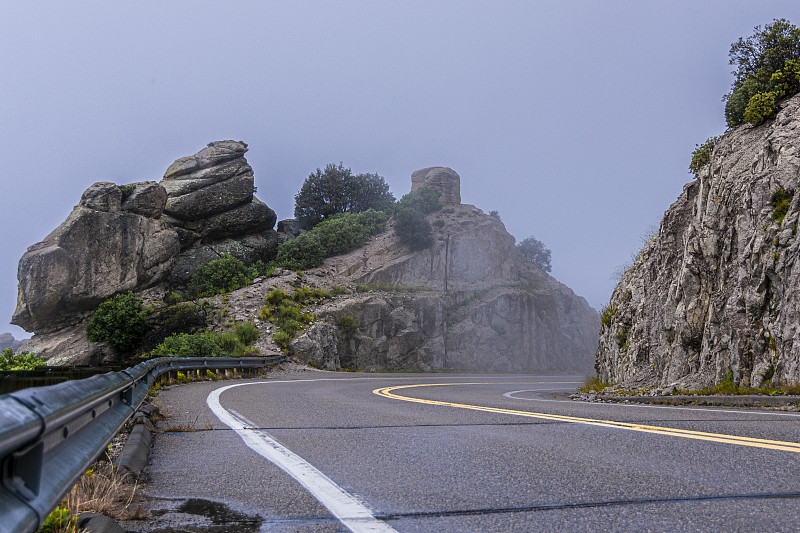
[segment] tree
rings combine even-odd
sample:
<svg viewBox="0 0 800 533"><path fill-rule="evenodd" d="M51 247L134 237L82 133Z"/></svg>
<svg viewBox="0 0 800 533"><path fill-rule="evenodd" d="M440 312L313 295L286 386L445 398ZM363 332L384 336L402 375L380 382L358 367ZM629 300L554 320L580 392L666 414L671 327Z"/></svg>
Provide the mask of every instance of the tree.
<svg viewBox="0 0 800 533"><path fill-rule="evenodd" d="M538 268L546 272L551 272L551 251L545 247L543 243L532 236L531 236L518 243L517 247L524 259L528 261Z"/></svg>
<svg viewBox="0 0 800 533"><path fill-rule="evenodd" d="M301 189L295 197L295 217L304 221L312 227L323 220L339 213L365 211L371 208L380 211L387 211L395 201L394 197L389 191L389 186L379 174L363 174L353 175L350 169L340 165L328 164L323 172L319 168L305 180Z"/></svg>
<svg viewBox="0 0 800 533"><path fill-rule="evenodd" d="M731 128L751 119L761 121L774 113L775 105L765 105L771 101L790 96L800 90L800 73L797 65L800 60L800 29L785 19L775 19L762 30L759 25L755 27L753 35L743 38L732 44L729 55L731 64L737 67L733 72L735 79L730 92L723 98L726 102L725 111L726 121ZM750 116L744 117L749 104L751 108ZM758 113L752 112L758 106Z"/></svg>

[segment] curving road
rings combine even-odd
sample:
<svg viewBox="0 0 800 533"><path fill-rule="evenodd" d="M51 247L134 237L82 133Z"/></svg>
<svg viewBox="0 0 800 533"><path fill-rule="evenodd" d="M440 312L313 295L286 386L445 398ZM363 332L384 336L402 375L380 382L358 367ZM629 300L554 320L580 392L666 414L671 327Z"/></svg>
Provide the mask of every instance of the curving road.
<svg viewBox="0 0 800 533"><path fill-rule="evenodd" d="M125 527L147 531L572 531L583 530L648 531L797 531L800 519L800 413L575 403L563 398L581 384L581 378L565 376L413 374L360 374L297 372L268 379L194 383L162 391L159 398L174 418L166 424L192 425L200 431L157 434L146 489L155 521L147 525L128 523Z"/></svg>

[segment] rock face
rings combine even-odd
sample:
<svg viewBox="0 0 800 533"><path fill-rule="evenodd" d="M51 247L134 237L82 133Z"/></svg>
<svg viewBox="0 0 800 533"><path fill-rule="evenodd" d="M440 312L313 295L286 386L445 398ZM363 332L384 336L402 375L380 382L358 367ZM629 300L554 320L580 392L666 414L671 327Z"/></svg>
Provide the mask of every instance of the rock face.
<svg viewBox="0 0 800 533"><path fill-rule="evenodd" d="M64 222L42 241L30 247L20 260L18 269L19 289L18 305L11 322L29 331L39 332L55 329L74 322L76 315L92 310L105 299L120 292L145 288L161 281L169 274L179 250L178 234L159 217L164 208L167 193L155 182L136 183L123 203L120 187L107 181L93 184L84 192L80 202Z"/></svg>
<svg viewBox="0 0 800 533"><path fill-rule="evenodd" d="M15 351L22 345L24 341L15 339L11 333L8 332L0 334L0 351L9 348Z"/></svg>
<svg viewBox="0 0 800 533"><path fill-rule="evenodd" d="M327 302L316 312L322 318L293 342L292 347L297 356L314 361L323 368L388 369L421 369L450 368L497 371L523 371L590 372L598 338L599 316L583 298L522 258L502 223L472 206L450 203L439 212L429 216L437 240L431 248L413 252L399 242L391 230L377 236L364 247L347 254L327 259L324 267L340 284L360 284L376 290ZM336 323L344 317L352 317L360 327L356 333L342 332Z"/></svg>
<svg viewBox="0 0 800 533"><path fill-rule="evenodd" d="M778 220L771 200L777 190L800 191L800 95L784 101L776 118L760 126L741 126L725 134L714 149L709 163L699 172L697 180L687 184L677 201L666 212L657 236L645 246L634 265L623 275L606 312L595 366L601 379L614 382L633 380L656 387L674 384L689 388L715 383L730 375L744 385L761 386L765 381L797 383L800 379L800 240L797 230L800 194L794 194L784 219Z"/></svg>
<svg viewBox="0 0 800 533"><path fill-rule="evenodd" d="M164 218L178 230L182 250L169 281L175 285L185 284L200 265L228 253L246 262L271 259L276 252L277 236L273 229L276 219L274 211L254 196L254 178L252 169L244 157L247 147L246 143L228 140L213 142L196 154L176 160L167 170L161 183L168 194Z"/></svg>
<svg viewBox="0 0 800 533"><path fill-rule="evenodd" d="M437 189L441 192L440 199L441 203L445 205L457 205L461 203L460 188L460 177L453 169L446 167L431 167L414 171L411 178L412 184L411 193L422 187L431 187Z"/></svg>

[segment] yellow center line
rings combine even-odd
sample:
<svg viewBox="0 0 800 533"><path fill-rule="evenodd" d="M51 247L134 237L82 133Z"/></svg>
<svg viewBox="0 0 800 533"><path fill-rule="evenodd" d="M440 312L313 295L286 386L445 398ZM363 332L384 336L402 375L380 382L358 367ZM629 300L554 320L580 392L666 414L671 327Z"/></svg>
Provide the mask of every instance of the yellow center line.
<svg viewBox="0 0 800 533"><path fill-rule="evenodd" d="M424 404L446 406L493 413L506 414L555 421L575 423L680 437L715 442L794 452L800 452L800 443L762 439L731 435L711 433L607 420L584 418L491 407L450 402L423 399L400 395L392 392L396 390L423 387L465 385L495 385L499 383L432 383L424 384L394 386L375 389L372 393L386 398Z"/></svg>

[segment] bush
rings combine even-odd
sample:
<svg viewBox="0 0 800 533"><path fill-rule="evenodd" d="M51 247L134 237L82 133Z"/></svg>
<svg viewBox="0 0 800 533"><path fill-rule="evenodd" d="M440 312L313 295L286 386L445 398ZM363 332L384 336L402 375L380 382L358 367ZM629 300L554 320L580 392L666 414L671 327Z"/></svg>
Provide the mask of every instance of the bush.
<svg viewBox="0 0 800 533"><path fill-rule="evenodd" d="M221 258L200 266L192 277L187 287L187 293L192 298L221 294L238 289L250 283L259 274L255 268L246 266L238 259L228 254L223 254Z"/></svg>
<svg viewBox="0 0 800 533"><path fill-rule="evenodd" d="M787 214L794 194L793 190L787 190L781 187L771 196L771 205L773 208L773 219L779 224L781 224Z"/></svg>
<svg viewBox="0 0 800 533"><path fill-rule="evenodd" d="M208 357L223 356L223 351L216 339L216 335L210 332L192 334L174 334L166 339L154 349L150 353L150 357Z"/></svg>
<svg viewBox="0 0 800 533"><path fill-rule="evenodd" d="M516 245L523 258L538 268L545 272L551 272L551 251L540 241L533 236L530 236Z"/></svg>
<svg viewBox="0 0 800 533"><path fill-rule="evenodd" d="M195 303L181 303L162 310L149 318L149 329L143 336L140 343L140 349L151 350L169 336L176 333L192 333L203 329L207 324L207 309Z"/></svg>
<svg viewBox="0 0 800 533"><path fill-rule="evenodd" d="M744 121L756 126L762 123L766 120L774 115L776 108L776 93L772 92L763 92L755 94L751 97L745 109L743 117Z"/></svg>
<svg viewBox="0 0 800 533"><path fill-rule="evenodd" d="M276 263L281 267L290 270L305 270L319 266L323 263L325 256L325 251L317 234L313 232L306 232L295 238L282 243L278 248Z"/></svg>
<svg viewBox="0 0 800 533"><path fill-rule="evenodd" d="M0 371L34 370L37 367L46 365L45 359L38 357L34 352L22 351L15 354L11 348L5 348L0 357Z"/></svg>
<svg viewBox="0 0 800 533"><path fill-rule="evenodd" d="M719 137L715 136L709 138L701 145L696 145L695 149L692 153L692 158L689 167L689 171L693 173L696 177L702 167L709 162L712 151L719 139Z"/></svg>
<svg viewBox="0 0 800 533"><path fill-rule="evenodd" d="M231 331L230 331L217 334L214 340L224 353L226 355L241 355L245 350L245 345L237 335Z"/></svg>
<svg viewBox="0 0 800 533"><path fill-rule="evenodd" d="M148 328L148 312L144 309L142 300L131 292L119 294L103 302L93 314L87 327L87 338L92 342L106 342L119 352L129 352L137 346L142 336Z"/></svg>
<svg viewBox="0 0 800 533"><path fill-rule="evenodd" d="M616 307L612 304L608 305L610 306L604 307L601 311L601 327L607 327L611 325L612 320L617 314Z"/></svg>
<svg viewBox="0 0 800 533"><path fill-rule="evenodd" d="M433 230L431 225L426 219L424 214L415 209L409 208L402 208L394 214L395 220L394 231L403 244L407 245L412 250L424 249L432 246L434 240L432 234Z"/></svg>
<svg viewBox="0 0 800 533"><path fill-rule="evenodd" d="M319 168L305 180L301 189L295 197L295 217L304 221L311 227L338 213L365 211L371 209L382 211L388 210L395 200L383 178L376 174L365 174L353 175L350 169L346 168L340 163L339 165L328 164L323 172Z"/></svg>
<svg viewBox="0 0 800 533"><path fill-rule="evenodd" d="M251 322L247 322L245 323L237 323L234 327L233 332L245 346L250 346L259 338L259 329Z"/></svg>
<svg viewBox="0 0 800 533"><path fill-rule="evenodd" d="M394 214L403 209L413 209L425 215L438 211L443 207L439 199L441 192L437 189L429 187L422 187L416 191L405 195L401 199L394 207Z"/></svg>
<svg viewBox="0 0 800 533"><path fill-rule="evenodd" d="M343 213L323 221L310 232L317 235L324 250L325 256L330 256L348 252L363 245L369 237L383 231L388 217L386 213L370 209L360 213Z"/></svg>
<svg viewBox="0 0 800 533"><path fill-rule="evenodd" d="M341 330L345 337L345 339L349 339L353 337L357 332L359 328L358 322L351 316L342 316L337 319L337 327Z"/></svg>

